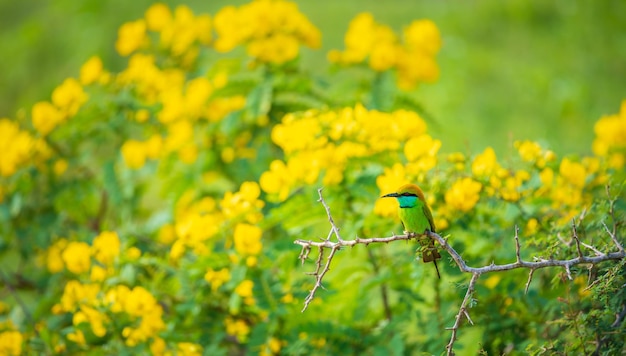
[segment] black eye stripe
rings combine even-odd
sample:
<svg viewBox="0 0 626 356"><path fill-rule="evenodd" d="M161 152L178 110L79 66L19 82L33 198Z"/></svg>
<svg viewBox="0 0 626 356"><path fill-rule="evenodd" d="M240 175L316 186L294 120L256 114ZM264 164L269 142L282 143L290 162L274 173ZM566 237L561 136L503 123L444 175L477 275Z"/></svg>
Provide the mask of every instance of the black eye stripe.
<svg viewBox="0 0 626 356"><path fill-rule="evenodd" d="M404 193L402 193L401 196L411 196L416 197L417 195L412 193L406 192Z"/></svg>

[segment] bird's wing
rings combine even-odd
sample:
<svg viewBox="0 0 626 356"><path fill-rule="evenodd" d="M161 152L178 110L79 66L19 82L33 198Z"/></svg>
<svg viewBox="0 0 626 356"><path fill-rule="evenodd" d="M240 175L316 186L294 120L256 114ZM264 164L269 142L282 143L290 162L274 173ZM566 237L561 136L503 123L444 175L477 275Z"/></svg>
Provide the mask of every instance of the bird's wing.
<svg viewBox="0 0 626 356"><path fill-rule="evenodd" d="M432 232L436 232L436 230L432 215L432 214L429 208L425 203L423 206L423 212L427 219L430 225L430 228Z"/></svg>

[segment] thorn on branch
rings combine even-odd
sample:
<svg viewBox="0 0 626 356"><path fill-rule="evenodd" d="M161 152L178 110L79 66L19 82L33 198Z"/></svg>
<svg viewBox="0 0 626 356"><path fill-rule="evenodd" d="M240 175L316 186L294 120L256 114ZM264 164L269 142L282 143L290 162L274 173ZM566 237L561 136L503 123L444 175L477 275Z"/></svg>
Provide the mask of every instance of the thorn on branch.
<svg viewBox="0 0 626 356"><path fill-rule="evenodd" d="M576 220L572 219L572 232L573 238L575 242L577 250L578 256L580 259L584 259L584 257L581 248L581 243L577 234L577 230L576 226L575 221Z"/></svg>
<svg viewBox="0 0 626 356"><path fill-rule="evenodd" d="M525 286L525 290L524 293L527 294L530 284L532 280L533 274L534 276L535 269L530 269L528 279Z"/></svg>
<svg viewBox="0 0 626 356"><path fill-rule="evenodd" d="M519 232L519 228L516 224L515 226L515 233L514 237L515 239L516 257L516 261L521 264L522 263L520 251Z"/></svg>

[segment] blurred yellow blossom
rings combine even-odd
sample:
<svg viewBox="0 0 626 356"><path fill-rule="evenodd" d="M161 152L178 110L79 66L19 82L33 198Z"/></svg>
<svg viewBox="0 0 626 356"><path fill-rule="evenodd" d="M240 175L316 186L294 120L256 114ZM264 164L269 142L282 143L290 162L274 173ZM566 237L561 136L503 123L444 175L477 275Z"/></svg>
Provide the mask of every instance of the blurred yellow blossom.
<svg viewBox="0 0 626 356"><path fill-rule="evenodd" d="M218 35L214 45L216 50L220 52L227 52L240 45L245 45L248 53L259 61L280 64L292 60L298 56L300 44L315 48L320 45L320 33L298 9L294 2L281 0L256 0L238 7L232 6L225 6L215 15L214 22L215 29Z"/></svg>
<svg viewBox="0 0 626 356"><path fill-rule="evenodd" d="M201 345L193 343L187 342L180 342L178 343L177 344L177 350L176 355L181 356L201 356L203 353L203 349Z"/></svg>
<svg viewBox="0 0 626 356"><path fill-rule="evenodd" d="M418 82L432 82L438 79L439 71L435 57L441 47L441 37L437 26L431 20L416 20L404 29L402 42L390 27L377 23L370 13L359 13L350 23L344 39L345 51L331 50L328 54L328 60L334 63L348 65L367 62L370 68L376 71L385 71L393 68L397 69L397 82L399 87L403 89L412 89Z"/></svg>
<svg viewBox="0 0 626 356"><path fill-rule="evenodd" d="M33 105L31 114L33 126L41 135L46 136L61 123L65 121L65 117L61 111L51 103L46 101L42 101Z"/></svg>
<svg viewBox="0 0 626 356"><path fill-rule="evenodd" d="M146 34L146 22L143 20L136 20L136 21L124 23L118 30L118 37L115 46L118 53L123 56L127 56L141 47L147 39Z"/></svg>
<svg viewBox="0 0 626 356"><path fill-rule="evenodd" d="M227 268L223 268L217 271L210 268L205 274L204 278L211 286L212 291L216 291L222 285L230 280L231 276L229 271Z"/></svg>
<svg viewBox="0 0 626 356"><path fill-rule="evenodd" d="M603 156L607 154L614 147L622 149L626 147L626 100L623 100L620 111L618 114L604 116L597 121L594 127L596 138L593 145L595 154Z"/></svg>
<svg viewBox="0 0 626 356"><path fill-rule="evenodd" d="M75 78L68 78L59 86L52 91L52 103L67 117L74 116L88 99L88 95L84 91L80 83Z"/></svg>
<svg viewBox="0 0 626 356"><path fill-rule="evenodd" d="M234 240L235 250L239 253L243 255L257 255L261 252L262 248L261 238L262 230L258 227L253 225L245 224L240 223L236 225L234 232Z"/></svg>
<svg viewBox="0 0 626 356"><path fill-rule="evenodd" d="M82 323L85 322L89 324L94 334L99 337L103 337L106 333L106 328L105 323L108 323L109 319L105 314L91 307L85 305L81 305L80 310L75 313L72 320L73 325L77 326Z"/></svg>
<svg viewBox="0 0 626 356"><path fill-rule="evenodd" d="M482 153L477 155L472 162L471 166L473 174L478 177L487 177L495 173L499 166L497 162L495 151L491 147L487 147Z"/></svg>
<svg viewBox="0 0 626 356"><path fill-rule="evenodd" d="M145 17L146 23L148 30L155 31L160 31L164 29L172 20L172 14L169 8L166 4L160 3L155 3L148 8L145 13Z"/></svg>
<svg viewBox="0 0 626 356"><path fill-rule="evenodd" d="M116 232L107 231L103 231L97 236L93 239L92 249L94 257L101 263L105 265L111 265L120 252L121 243L119 238Z"/></svg>
<svg viewBox="0 0 626 356"><path fill-rule="evenodd" d="M68 243L67 239L61 238L56 241L48 248L46 256L46 266L49 272L54 273L61 272L64 268L64 263L62 257L62 253Z"/></svg>
<svg viewBox="0 0 626 356"><path fill-rule="evenodd" d="M4 331L0 333L0 355L13 356L18 356L22 354L22 346L24 339L22 334L18 331Z"/></svg>
<svg viewBox="0 0 626 356"><path fill-rule="evenodd" d="M250 327L244 320L238 319L226 318L225 321L226 333L234 336L241 342L246 341L247 337L250 332Z"/></svg>
<svg viewBox="0 0 626 356"><path fill-rule="evenodd" d="M146 159L146 152L143 144L139 141L130 139L126 141L121 148L122 155L126 164L129 168L136 169L142 168L145 163Z"/></svg>
<svg viewBox="0 0 626 356"><path fill-rule="evenodd" d="M480 198L479 194L482 188L482 184L470 178L462 178L453 183L449 189L445 194L445 201L448 206L454 209L466 212L472 209L476 204Z"/></svg>
<svg viewBox="0 0 626 356"><path fill-rule="evenodd" d="M254 283L250 280L244 280L235 288L234 292L243 298L248 298L253 296L253 289Z"/></svg>
<svg viewBox="0 0 626 356"><path fill-rule="evenodd" d="M21 130L18 124L3 117L0 121L0 153L0 176L8 177L12 175L20 168L28 163L37 151L38 147L41 143L30 135L27 131Z"/></svg>
<svg viewBox="0 0 626 356"><path fill-rule="evenodd" d="M83 284L76 280L72 280L67 282L64 288L64 291L59 303L53 307L53 311L58 314L64 312L75 312L82 304L91 305L97 304L97 297L100 292L100 287L96 284Z"/></svg>
<svg viewBox="0 0 626 356"><path fill-rule="evenodd" d="M104 72L102 60L97 56L92 56L86 61L80 69L80 83L83 85L88 85L99 81Z"/></svg>
<svg viewBox="0 0 626 356"><path fill-rule="evenodd" d="M582 188L584 186L586 178L586 171L582 164L572 161L565 157L561 162L559 169L559 175L567 182L578 188Z"/></svg>
<svg viewBox="0 0 626 356"><path fill-rule="evenodd" d="M60 176L67 171L68 165L68 161L64 159L59 159L54 162L53 169L54 173L56 176Z"/></svg>
<svg viewBox="0 0 626 356"><path fill-rule="evenodd" d="M62 259L65 265L70 272L77 274L83 273L89 271L91 264L91 251L90 247L87 243L83 242L69 242L67 246L62 253Z"/></svg>

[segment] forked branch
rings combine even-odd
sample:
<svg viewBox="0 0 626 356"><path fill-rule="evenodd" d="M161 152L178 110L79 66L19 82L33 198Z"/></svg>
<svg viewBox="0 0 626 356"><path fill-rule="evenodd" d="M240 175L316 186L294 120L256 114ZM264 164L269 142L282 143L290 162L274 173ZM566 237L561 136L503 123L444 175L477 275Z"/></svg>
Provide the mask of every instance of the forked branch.
<svg viewBox="0 0 626 356"><path fill-rule="evenodd" d="M609 228L604 222L604 227L615 247L616 251L605 253L590 245L581 242L578 236L576 225L572 221L572 236L575 243L577 256L573 258L560 260L552 259L536 258L532 261L526 261L521 258L519 238L519 230L516 225L514 233L516 261L511 263L503 264L492 263L486 266L476 267L469 266L459 253L439 234L427 231L428 236L438 242L441 247L449 253L461 272L472 274L466 293L455 319L454 325L448 329L452 331L451 339L446 347L448 355L454 355L453 348L461 322L465 318L473 325L468 310L471 306L476 283L481 274L524 268L530 270L524 292L528 291L534 273L537 269L549 267L561 267L565 269L567 276L571 280L571 267L580 264L595 265L604 261L625 259L626 255L625 251L617 236L616 222L613 210L614 199L612 200L609 214L613 219L613 227ZM302 313L306 310L314 298L317 291L322 285L322 280L329 270L334 256L342 247L352 247L356 245L368 245L374 243L387 243L400 240L409 240L420 236L413 233L383 237L361 238L357 237L352 240L346 240L341 237L330 210L322 195L322 188L318 189L319 201L325 208L331 227L327 238L320 241L315 241L298 239L293 242L303 248L299 257L303 264L308 257L313 247L317 247L319 251L315 271L308 273L315 277L315 284L305 299ZM594 255L585 255L581 246L592 251ZM324 249L329 249L330 251L324 262ZM337 241L331 240L334 234Z"/></svg>

